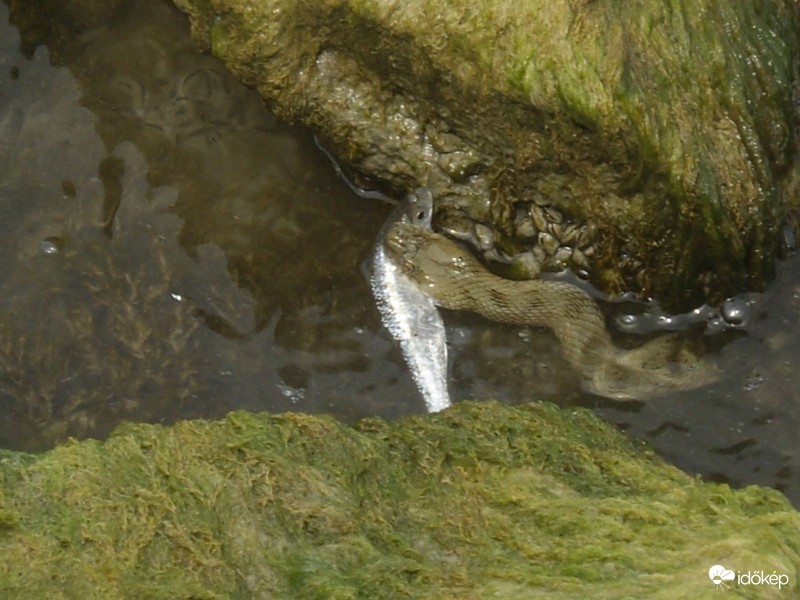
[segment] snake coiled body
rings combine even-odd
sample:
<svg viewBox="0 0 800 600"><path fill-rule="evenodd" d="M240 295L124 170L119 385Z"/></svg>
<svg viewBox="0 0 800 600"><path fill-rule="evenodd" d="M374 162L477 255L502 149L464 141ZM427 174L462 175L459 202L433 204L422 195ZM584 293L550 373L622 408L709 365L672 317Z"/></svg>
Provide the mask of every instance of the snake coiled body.
<svg viewBox="0 0 800 600"><path fill-rule="evenodd" d="M552 329L561 344L563 357L581 374L583 387L593 393L613 399L645 399L664 392L690 389L712 382L716 377L716 370L685 347L678 336L671 334L660 336L632 350L623 350L615 346L606 328L605 320L597 304L584 290L567 282L539 279L523 281L508 280L492 274L469 252L448 238L416 224L397 223L386 232L385 243L387 253L403 273L440 306L447 309L471 311L491 320L518 325L542 326Z"/></svg>

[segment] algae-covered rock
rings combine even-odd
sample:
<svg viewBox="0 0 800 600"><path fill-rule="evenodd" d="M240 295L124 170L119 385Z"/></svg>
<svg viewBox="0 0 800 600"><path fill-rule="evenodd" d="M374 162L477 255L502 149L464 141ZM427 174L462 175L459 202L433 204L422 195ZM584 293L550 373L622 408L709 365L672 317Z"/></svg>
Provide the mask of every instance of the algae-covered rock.
<svg viewBox="0 0 800 600"><path fill-rule="evenodd" d="M38 456L3 451L0 460L0 596L6 598L285 598L289 599L386 598L486 599L491 598L700 598L714 590L707 570L716 563L735 570L785 574L790 581L782 586L738 586L739 598L785 598L797 593L800 558L800 516L779 492L753 487L739 490L690 478L625 438L585 410L563 410L547 404L513 408L495 403L462 403L438 415L387 422L370 418L352 429L327 418L293 414L276 416L235 413L219 422L190 421L171 426L127 425L105 442L75 441Z"/></svg>
<svg viewBox="0 0 800 600"><path fill-rule="evenodd" d="M440 199L439 221L443 229L475 239L474 222L489 224L495 233L489 258L523 257L534 242L545 248L535 259L555 267L589 268L593 281L611 293L634 287L676 309L761 287L770 278L789 201L788 181L797 174L793 94L798 58L798 6L793 0L665 2L465 0L450 3L427 0L174 0L191 17L194 35L246 82L256 87L280 116L310 124L354 171L398 191L426 183ZM531 211L540 228L514 227Z"/></svg>

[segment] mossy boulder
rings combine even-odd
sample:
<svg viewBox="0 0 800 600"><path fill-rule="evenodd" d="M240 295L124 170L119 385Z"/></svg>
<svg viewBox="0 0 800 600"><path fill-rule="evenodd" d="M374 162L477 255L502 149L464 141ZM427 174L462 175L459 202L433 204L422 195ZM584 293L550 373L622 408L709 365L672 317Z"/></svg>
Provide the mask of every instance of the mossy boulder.
<svg viewBox="0 0 800 600"><path fill-rule="evenodd" d="M707 570L714 564L786 574L790 581L779 592L775 586L738 586L739 598L785 598L797 593L800 558L800 516L777 491L754 487L739 490L694 479L671 467L585 410L564 410L548 404L514 407L489 402L460 404L440 414L390 422L370 418L351 428L325 417L236 413L218 422L190 421L171 426L125 425L104 442L71 442L40 455L0 452L0 595L4 598L282 598L293 599L410 598L465 599L510 598L700 598L714 591Z"/></svg>
<svg viewBox="0 0 800 600"><path fill-rule="evenodd" d="M463 0L442 3L429 0L174 0L191 18L194 36L244 81L255 87L281 117L311 125L352 171L399 193L422 183L430 186L439 200L439 220L466 238L475 221L492 227L501 261L524 253L531 243L514 232L514 214L540 204L557 213L555 225L570 224L597 232L574 267L588 261L593 282L611 293L634 288L677 310L763 286L771 277L789 204L798 202L791 189L797 173L793 93L798 63L798 5L792 0L666 2ZM557 235L563 246L574 248L576 239Z"/></svg>

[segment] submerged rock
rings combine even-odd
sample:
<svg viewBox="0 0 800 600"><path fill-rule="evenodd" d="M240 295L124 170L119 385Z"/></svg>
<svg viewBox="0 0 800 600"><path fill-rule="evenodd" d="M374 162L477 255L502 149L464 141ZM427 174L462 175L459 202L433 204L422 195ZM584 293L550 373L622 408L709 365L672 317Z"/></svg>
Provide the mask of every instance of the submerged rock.
<svg viewBox="0 0 800 600"><path fill-rule="evenodd" d="M633 598L707 597L714 588L707 571L714 565L788 575L789 581L779 592L775 586L737 586L741 597L782 598L797 592L800 558L800 516L777 491L754 487L739 490L694 479L669 466L584 410L562 410L547 404L513 407L490 403L462 403L434 416L407 418L391 423L369 418L352 429L322 416L233 413L220 422L190 421L171 426L125 425L105 442L73 442L38 456L0 451L0 584L4 597L161 598Z"/></svg>
<svg viewBox="0 0 800 600"><path fill-rule="evenodd" d="M194 36L243 80L256 88L280 116L312 125L354 173L400 192L425 184L440 201L439 218L466 217L494 228L501 256L529 250L530 240L515 237L515 215L531 206L547 206L548 234L571 249L563 234L588 224L598 233L581 248L591 248L591 280L609 293L634 288L673 309L684 309L761 287L770 279L781 233L797 179L794 89L798 59L798 6L791 0L706 0L680 4L612 1L527 3L504 0L434 3L423 0L373 0L368 2L263 0L174 0L191 17Z"/></svg>

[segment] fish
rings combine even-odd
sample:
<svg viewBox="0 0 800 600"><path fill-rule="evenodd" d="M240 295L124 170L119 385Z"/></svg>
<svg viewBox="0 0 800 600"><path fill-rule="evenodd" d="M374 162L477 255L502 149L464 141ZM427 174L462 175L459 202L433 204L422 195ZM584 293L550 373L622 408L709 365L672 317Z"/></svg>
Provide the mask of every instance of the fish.
<svg viewBox="0 0 800 600"><path fill-rule="evenodd" d="M396 223L406 223L428 229L432 227L433 198L429 188L418 188L398 205L380 230L373 252L370 285L384 327L399 345L412 378L423 398L429 412L438 412L451 405L447 382L448 359L445 327L440 313L433 299L421 291L392 260L385 247L386 235Z"/></svg>

